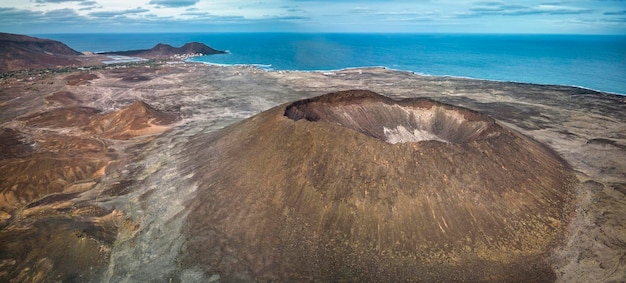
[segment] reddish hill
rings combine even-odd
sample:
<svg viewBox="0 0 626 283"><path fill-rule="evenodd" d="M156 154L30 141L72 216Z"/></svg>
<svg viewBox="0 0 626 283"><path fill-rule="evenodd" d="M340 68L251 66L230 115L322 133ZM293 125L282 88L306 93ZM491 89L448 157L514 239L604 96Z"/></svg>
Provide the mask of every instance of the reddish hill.
<svg viewBox="0 0 626 283"><path fill-rule="evenodd" d="M23 35L4 33L0 33L0 72L4 72L23 69L45 68L81 64L77 58L81 53L72 49L66 45L58 41L33 37Z"/></svg>
<svg viewBox="0 0 626 283"><path fill-rule="evenodd" d="M167 125L173 123L179 119L177 115L173 113L163 112L157 110L142 101L138 101L128 107L118 111L96 116L89 122L88 130L93 132L101 136L114 139L127 139L138 136L162 132L163 130L167 129Z"/></svg>

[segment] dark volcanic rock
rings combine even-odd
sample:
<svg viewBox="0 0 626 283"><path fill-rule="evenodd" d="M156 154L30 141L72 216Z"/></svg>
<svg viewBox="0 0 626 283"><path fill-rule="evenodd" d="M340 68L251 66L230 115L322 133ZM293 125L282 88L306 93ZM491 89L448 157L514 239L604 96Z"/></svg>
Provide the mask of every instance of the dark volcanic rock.
<svg viewBox="0 0 626 283"><path fill-rule="evenodd" d="M199 187L196 197L188 204L185 237L188 243L179 264L205 274L219 274L224 281L344 281L369 282L436 281L549 282L557 278L544 259L550 250L563 239L571 190L576 183L568 165L544 145L502 126L487 115L425 99L392 100L369 91L346 91L279 106L217 132L197 136L188 147L185 170L192 173Z"/></svg>
<svg viewBox="0 0 626 283"><path fill-rule="evenodd" d="M72 213L65 215L50 215L38 218L25 216L24 220L5 229L0 234L0 259L2 272L0 278L4 282L90 282L89 278L99 278L106 270L107 259L110 253L110 247L114 241L121 221L117 212L98 211L94 207L74 209ZM49 210L41 214L50 214Z"/></svg>
<svg viewBox="0 0 626 283"><path fill-rule="evenodd" d="M81 64L77 57L82 54L55 40L43 39L22 35L4 33L0 33L0 72L24 69L39 68L43 68Z"/></svg>
<svg viewBox="0 0 626 283"><path fill-rule="evenodd" d="M159 58L170 57L176 55L186 55L199 54L206 55L219 54L223 54L226 52L222 51L216 50L202 43L195 42L191 42L186 44L181 47L177 48L167 44L160 43L154 46L153 48L145 50L116 51L112 52L106 52L101 54L111 54L118 55L139 57L146 58Z"/></svg>
<svg viewBox="0 0 626 283"><path fill-rule="evenodd" d="M6 128L0 128L0 160L14 158L29 156L33 150L26 140L27 138L15 130Z"/></svg>

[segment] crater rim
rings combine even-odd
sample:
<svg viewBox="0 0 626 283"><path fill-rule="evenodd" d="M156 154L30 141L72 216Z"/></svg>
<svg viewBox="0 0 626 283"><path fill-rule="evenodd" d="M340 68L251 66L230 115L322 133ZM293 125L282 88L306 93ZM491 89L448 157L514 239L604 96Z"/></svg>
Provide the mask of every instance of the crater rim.
<svg viewBox="0 0 626 283"><path fill-rule="evenodd" d="M331 93L317 97L296 101L286 106L284 116L294 121L305 120L309 122L324 122L339 125L391 144L402 143L416 143L428 141L435 141L450 144L461 144L491 137L497 135L499 131L493 118L479 112L465 108L439 102L429 98L407 98L396 100L368 90L351 90Z"/></svg>

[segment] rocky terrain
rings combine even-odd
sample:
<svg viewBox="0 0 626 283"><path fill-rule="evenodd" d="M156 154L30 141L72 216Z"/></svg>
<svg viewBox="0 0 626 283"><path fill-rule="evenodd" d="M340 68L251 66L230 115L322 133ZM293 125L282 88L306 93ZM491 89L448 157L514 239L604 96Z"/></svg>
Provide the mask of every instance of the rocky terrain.
<svg viewBox="0 0 626 283"><path fill-rule="evenodd" d="M351 280L366 281L432 280L582 282L620 282L626 279L626 101L625 97L576 88L424 76L383 69L353 69L334 72L267 72L247 67L220 67L197 64L150 65L66 74L47 73L32 77L18 75L0 80L0 200L0 281L93 281L102 282L170 281L174 282ZM373 91L346 92L352 88Z"/></svg>

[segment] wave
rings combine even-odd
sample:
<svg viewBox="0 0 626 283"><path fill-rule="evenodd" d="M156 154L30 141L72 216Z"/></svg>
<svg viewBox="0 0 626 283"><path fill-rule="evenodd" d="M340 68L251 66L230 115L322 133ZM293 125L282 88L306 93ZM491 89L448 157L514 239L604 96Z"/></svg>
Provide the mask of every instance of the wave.
<svg viewBox="0 0 626 283"><path fill-rule="evenodd" d="M442 74L432 74L421 72L403 69L392 68L385 66L364 66L362 67L351 67L335 69L321 70L293 70L291 71L310 72L322 72L326 75L333 75L337 72L348 70L357 70L374 69L379 68L394 71L411 73L419 76L451 78L456 79L462 79L482 81L493 82L511 83L522 84L528 84L544 86L548 86L569 87L582 89L598 93L604 93L612 95L626 96L626 93L622 93L595 89L579 85L565 84L542 83L526 81L504 80L483 78L477 77L453 75Z"/></svg>
<svg viewBox="0 0 626 283"><path fill-rule="evenodd" d="M193 58L191 58L184 61L186 62L199 63L207 65L215 66L228 67L251 67L258 68L263 70L272 71L274 70L272 65L270 64L253 64L255 63L247 64L241 64L237 63L233 64L218 63L203 61L197 60L193 60Z"/></svg>

